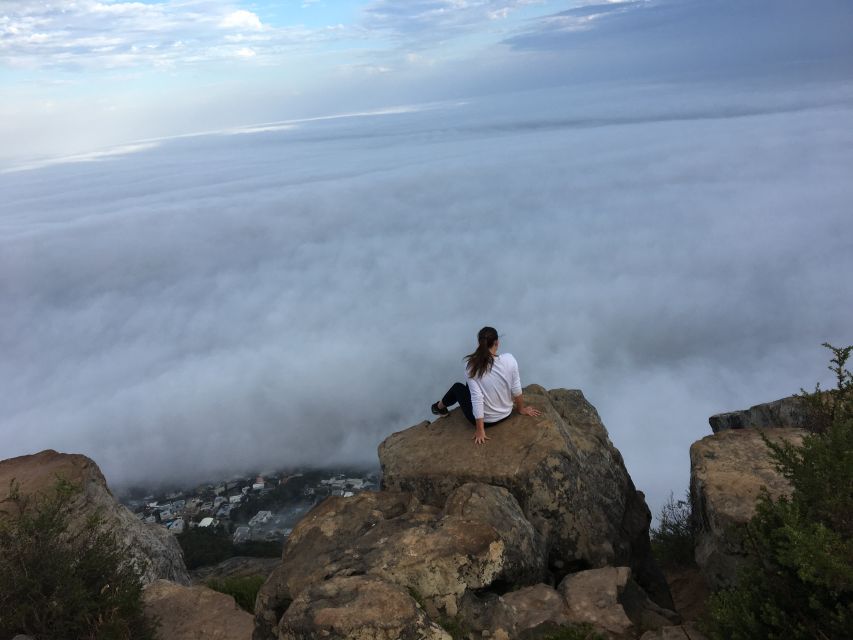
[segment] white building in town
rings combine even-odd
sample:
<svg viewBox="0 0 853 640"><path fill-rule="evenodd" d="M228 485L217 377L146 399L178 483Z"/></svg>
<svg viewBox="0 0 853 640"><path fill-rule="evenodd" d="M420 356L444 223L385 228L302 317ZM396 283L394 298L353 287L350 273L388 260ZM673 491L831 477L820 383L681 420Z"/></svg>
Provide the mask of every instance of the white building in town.
<svg viewBox="0 0 853 640"><path fill-rule="evenodd" d="M268 523L272 518L272 512L264 510L259 512L249 520L249 526L252 527Z"/></svg>

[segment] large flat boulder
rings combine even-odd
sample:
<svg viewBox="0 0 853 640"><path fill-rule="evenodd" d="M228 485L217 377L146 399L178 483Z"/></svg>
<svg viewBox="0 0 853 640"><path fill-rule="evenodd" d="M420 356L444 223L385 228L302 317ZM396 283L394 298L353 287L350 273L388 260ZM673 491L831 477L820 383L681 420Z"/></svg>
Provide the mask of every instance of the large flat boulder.
<svg viewBox="0 0 853 640"><path fill-rule="evenodd" d="M663 606L673 607L666 584L651 555L647 531L652 518L642 494L636 490L618 450L613 446L595 408L576 390L557 389L549 391L535 384L524 389L526 402L544 412L540 418L515 415L486 431L491 438L483 447L472 444L472 428L458 409L446 418L423 423L389 436L378 448L385 489L412 493L425 504L444 507L451 492L470 482L503 487L514 497L544 546L548 566L557 579L574 570L613 565L630 565L638 582Z"/></svg>
<svg viewBox="0 0 853 640"><path fill-rule="evenodd" d="M99 512L104 527L114 532L120 545L127 549L128 557L141 571L143 583L147 584L161 578L182 584L191 584L179 544L169 532L161 526L143 523L131 512L114 498L102 473L94 461L83 455L59 453L53 450L46 450L39 453L0 461L0 498L5 497L13 480L18 484L21 492L28 495L45 494L54 490L57 478L62 478L81 488L81 492L73 499L73 527L84 527L91 516Z"/></svg>
<svg viewBox="0 0 853 640"><path fill-rule="evenodd" d="M743 526L754 516L758 498L764 488L774 498L790 493L790 484L776 469L768 448L762 439L762 434L775 443L785 439L799 445L805 432L799 429L789 428L724 430L695 442L690 449L691 471L690 489L693 503L697 535L695 558L706 581L712 589L731 586L735 583L738 571L746 556L743 539Z"/></svg>
<svg viewBox="0 0 853 640"><path fill-rule="evenodd" d="M146 587L143 593L145 611L147 615L157 618L159 622L157 634L158 640L250 640L253 629L253 618L249 613L239 608L232 597L203 586L188 587L163 580L157 580Z"/></svg>

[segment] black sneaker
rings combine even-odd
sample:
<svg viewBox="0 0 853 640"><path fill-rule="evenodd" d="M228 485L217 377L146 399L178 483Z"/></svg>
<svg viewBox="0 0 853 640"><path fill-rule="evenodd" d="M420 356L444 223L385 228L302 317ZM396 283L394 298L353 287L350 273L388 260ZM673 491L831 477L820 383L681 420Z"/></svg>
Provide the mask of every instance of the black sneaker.
<svg viewBox="0 0 853 640"><path fill-rule="evenodd" d="M431 412L435 415L437 415L441 417L445 417L449 414L449 410L445 407L446 408L439 408L437 402L431 405Z"/></svg>

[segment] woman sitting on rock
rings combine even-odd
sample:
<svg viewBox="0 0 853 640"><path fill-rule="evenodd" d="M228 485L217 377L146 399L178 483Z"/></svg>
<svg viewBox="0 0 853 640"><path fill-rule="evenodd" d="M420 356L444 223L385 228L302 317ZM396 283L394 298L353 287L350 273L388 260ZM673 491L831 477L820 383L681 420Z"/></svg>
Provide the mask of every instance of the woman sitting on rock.
<svg viewBox="0 0 853 640"><path fill-rule="evenodd" d="M499 337L496 329L487 326L478 331L478 346L474 353L467 356L466 377L467 385L460 382L455 383L440 400L431 406L432 413L443 417L449 414L448 407L458 403L464 415L475 427L474 440L476 444L482 444L489 439L485 434L485 428L506 420L512 414L513 404L521 415L538 416L542 413L534 407L524 407L518 365L514 357L510 353L496 354L499 347Z"/></svg>

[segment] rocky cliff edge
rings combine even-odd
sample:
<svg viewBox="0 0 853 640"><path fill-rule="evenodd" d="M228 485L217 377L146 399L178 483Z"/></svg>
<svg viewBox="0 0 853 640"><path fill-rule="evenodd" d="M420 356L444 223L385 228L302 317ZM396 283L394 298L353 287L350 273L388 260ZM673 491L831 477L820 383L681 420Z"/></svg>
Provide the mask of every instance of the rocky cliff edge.
<svg viewBox="0 0 853 640"><path fill-rule="evenodd" d="M714 590L736 584L738 571L747 555L744 543L744 527L755 513L758 498L763 490L775 499L790 492L790 485L777 469L762 436L776 443L786 440L798 445L802 442L807 421L801 398L795 396L751 407L747 410L714 415L709 420L714 433L694 443L690 450L691 474L690 487L696 536L695 558L708 585Z"/></svg>
<svg viewBox="0 0 853 640"><path fill-rule="evenodd" d="M470 637L509 638L528 637L532 627L590 621L612 638L637 638L642 632L677 623L668 588L650 553L648 531L651 518L642 494L636 490L597 413L578 390L546 390L535 385L525 388L525 400L542 411L542 417L515 416L488 430L489 443L476 448L471 439L473 430L458 410L445 419L423 423L388 437L378 448L384 475L382 492L324 500L297 525L287 541L281 562L261 589L256 604L255 640L323 638L386 638L391 639L448 638L448 622L466 629ZM601 613L597 605L614 610Z"/></svg>

